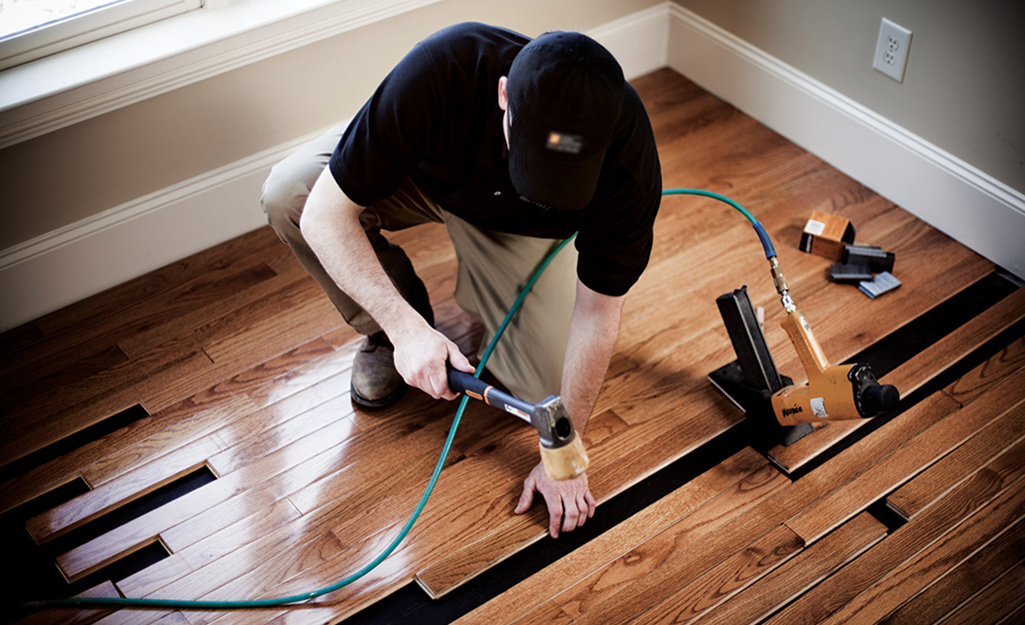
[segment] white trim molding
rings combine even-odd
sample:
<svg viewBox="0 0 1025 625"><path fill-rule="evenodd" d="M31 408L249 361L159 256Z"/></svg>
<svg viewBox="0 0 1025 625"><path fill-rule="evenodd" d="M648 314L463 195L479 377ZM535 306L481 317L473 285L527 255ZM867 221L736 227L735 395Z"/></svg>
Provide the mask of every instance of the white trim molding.
<svg viewBox="0 0 1025 625"><path fill-rule="evenodd" d="M1025 278L1025 195L838 92L688 10L671 3L668 66L677 71L906 210L1014 274Z"/></svg>
<svg viewBox="0 0 1025 625"><path fill-rule="evenodd" d="M0 331L6 330L267 224L259 205L262 184L273 166L304 143L322 134L324 129L139 198L0 252L0 288L5 302L0 309Z"/></svg>

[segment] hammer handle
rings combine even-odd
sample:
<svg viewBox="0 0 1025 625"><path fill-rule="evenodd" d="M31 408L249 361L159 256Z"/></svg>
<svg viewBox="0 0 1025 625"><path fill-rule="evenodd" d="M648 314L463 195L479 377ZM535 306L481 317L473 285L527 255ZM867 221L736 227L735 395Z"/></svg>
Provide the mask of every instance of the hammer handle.
<svg viewBox="0 0 1025 625"><path fill-rule="evenodd" d="M483 401L487 404L501 409L530 423L535 406L500 390L471 375L453 368L449 366L447 370L449 388L454 392L464 394L474 399Z"/></svg>

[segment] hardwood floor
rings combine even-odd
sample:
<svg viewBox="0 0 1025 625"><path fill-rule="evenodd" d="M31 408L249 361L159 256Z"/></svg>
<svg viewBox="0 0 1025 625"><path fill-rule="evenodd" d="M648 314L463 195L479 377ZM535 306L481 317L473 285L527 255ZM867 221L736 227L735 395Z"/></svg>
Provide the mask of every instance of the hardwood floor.
<svg viewBox="0 0 1025 625"><path fill-rule="evenodd" d="M693 187L722 192L747 206L770 231L794 296L832 363L877 349L891 357L882 379L898 385L904 398L900 411L878 420L828 424L789 448L756 438L739 411L705 379L708 373L735 358L714 298L746 284L754 304L765 308L767 342L781 372L802 383L806 375L779 324L783 316L758 241L745 220L717 201L692 197L664 198L649 268L629 296L617 348L586 437L598 517L581 531L551 542L542 505L522 516L511 514L523 479L537 461L536 436L519 421L481 404L469 405L431 500L416 525L392 556L360 581L302 605L244 610L49 610L7 614L22 623L255 623L426 622L457 619L462 623L842 623L1020 622L1024 616L1025 544L1025 293L982 258L668 69L634 81L648 109L659 145L665 188ZM394 538L417 504L448 432L456 405L411 392L393 408L371 413L354 408L348 394L351 363L358 341L283 244L265 227L0 335L0 429L0 527L23 573L3 589L8 600L76 595L225 600L287 596L328 586L368 563ZM895 252L900 289L875 300L826 278L829 260L797 251L800 232L813 209L845 215L857 226L857 240ZM481 328L454 304L455 258L441 226L427 226L392 237L407 250L430 291L440 328L470 352ZM476 588L481 576L507 570L517 555L548 543L573 545L491 595ZM609 523L623 500L696 456L713 459L691 478ZM915 339L918 326L956 309L963 319L930 340ZM389 612L381 607L411 594L438 599ZM461 595L459 610L431 611ZM980 300L982 286L998 294Z"/></svg>

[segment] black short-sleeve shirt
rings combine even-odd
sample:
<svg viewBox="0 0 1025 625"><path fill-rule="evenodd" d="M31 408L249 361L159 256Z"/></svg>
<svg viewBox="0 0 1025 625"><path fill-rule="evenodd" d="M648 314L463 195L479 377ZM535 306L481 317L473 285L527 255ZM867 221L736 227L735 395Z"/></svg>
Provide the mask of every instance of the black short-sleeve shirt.
<svg viewBox="0 0 1025 625"><path fill-rule="evenodd" d="M396 191L407 176L444 209L483 229L559 240L577 232L578 276L587 287L610 296L624 295L646 268L652 244L652 229L661 198L661 172L654 138L644 107L635 91L628 84L622 113L612 143L605 156L601 177L590 206L578 211L557 211L528 202L514 190L508 172L501 110L498 105L498 78L507 75L516 54L530 39L511 31L476 23L466 23L447 28L420 42L388 75L348 125L328 164L339 187L356 203L366 207Z"/></svg>

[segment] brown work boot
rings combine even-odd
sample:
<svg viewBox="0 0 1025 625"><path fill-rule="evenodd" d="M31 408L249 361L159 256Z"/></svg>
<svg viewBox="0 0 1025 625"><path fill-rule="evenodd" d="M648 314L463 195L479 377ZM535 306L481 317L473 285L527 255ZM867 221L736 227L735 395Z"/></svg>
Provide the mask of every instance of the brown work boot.
<svg viewBox="0 0 1025 625"><path fill-rule="evenodd" d="M407 390L407 385L395 369L394 362L394 347L382 331L366 337L354 360L350 386L352 400L360 406L368 408L382 408L396 401Z"/></svg>

